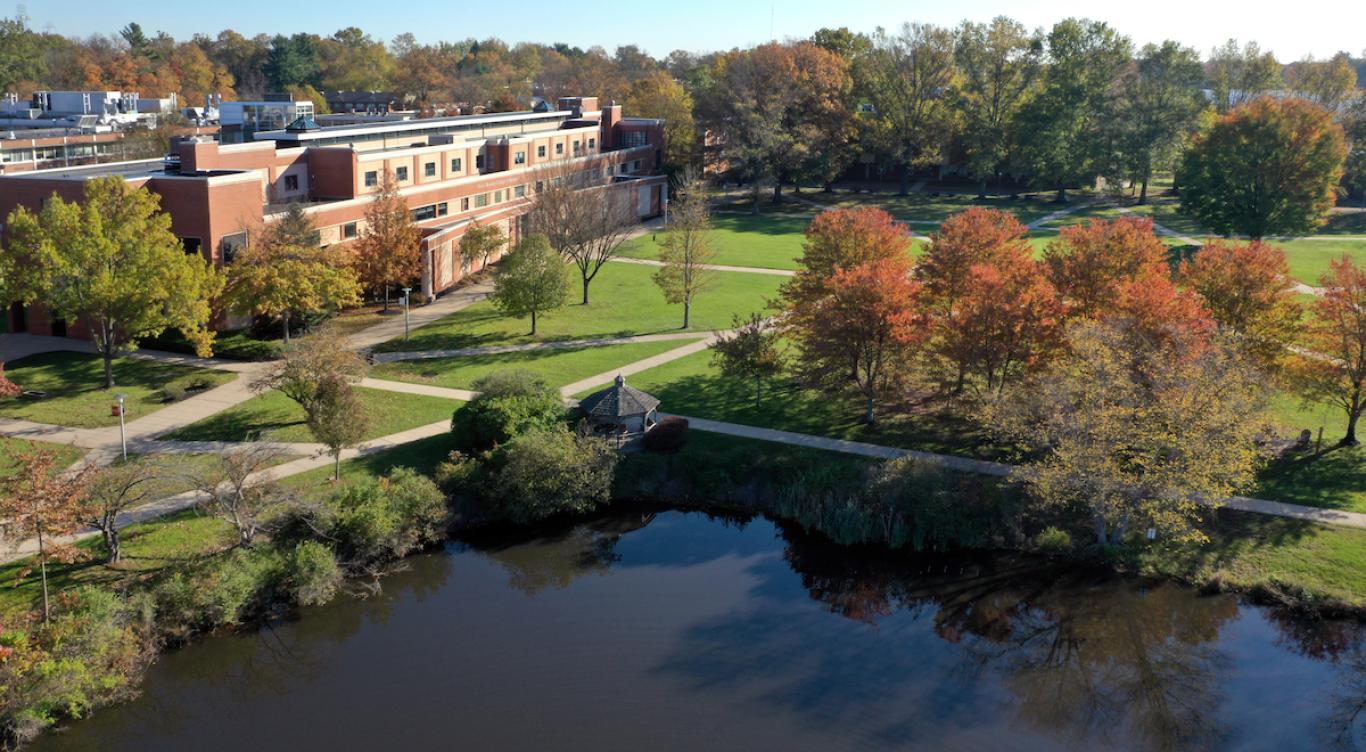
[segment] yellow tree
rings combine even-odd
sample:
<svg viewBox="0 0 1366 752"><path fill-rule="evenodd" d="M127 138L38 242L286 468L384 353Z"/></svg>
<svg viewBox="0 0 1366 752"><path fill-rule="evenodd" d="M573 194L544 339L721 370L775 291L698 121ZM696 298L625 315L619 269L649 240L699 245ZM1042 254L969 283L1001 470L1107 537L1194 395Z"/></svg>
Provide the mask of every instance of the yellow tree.
<svg viewBox="0 0 1366 752"><path fill-rule="evenodd" d="M1329 271L1320 278L1321 294L1313 305L1314 318L1307 324L1309 333L1306 350L1302 354L1295 370L1306 397L1316 401L1325 401L1343 407L1348 420L1347 431L1340 445L1351 446L1358 444L1356 429L1361 416L1366 412L1366 269L1357 266L1345 255L1331 263Z"/></svg>
<svg viewBox="0 0 1366 752"><path fill-rule="evenodd" d="M334 311L360 303L360 287L353 269L337 259L334 253L318 247L261 242L244 249L229 268L226 300L232 311L281 318L285 342L289 341L292 315Z"/></svg>
<svg viewBox="0 0 1366 752"><path fill-rule="evenodd" d="M389 287L411 281L420 274L419 246L421 235L413 221L407 203L399 193L398 186L392 174L386 171L376 194L365 216L366 229L355 245L354 265L361 282L368 289L382 289L386 312L389 306Z"/></svg>
<svg viewBox="0 0 1366 752"><path fill-rule="evenodd" d="M711 222L707 207L704 181L689 172L684 175L662 246L660 258L664 265L653 274L653 279L662 291L667 303L683 305L683 329L689 328L692 303L696 295L709 289L714 283L715 271L710 266L715 254L710 242Z"/></svg>

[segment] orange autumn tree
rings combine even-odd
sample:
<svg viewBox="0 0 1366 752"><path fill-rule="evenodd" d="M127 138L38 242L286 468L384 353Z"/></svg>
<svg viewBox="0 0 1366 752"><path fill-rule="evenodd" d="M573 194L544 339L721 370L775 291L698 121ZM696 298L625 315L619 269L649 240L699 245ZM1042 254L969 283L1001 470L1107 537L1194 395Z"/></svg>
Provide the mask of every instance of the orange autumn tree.
<svg viewBox="0 0 1366 752"><path fill-rule="evenodd" d="M19 468L13 474L0 478L0 522L5 536L17 549L25 540L35 540L37 548L33 557L37 561L41 579L44 622L48 621L51 612L48 579L48 561L71 562L80 559L81 551L60 540L76 532L80 526L81 503L85 495L89 476L86 472L70 475L60 475L55 452L44 450L31 443L26 448L12 452Z"/></svg>
<svg viewBox="0 0 1366 752"><path fill-rule="evenodd" d="M1078 316L1093 317L1107 310L1116 300L1120 284L1140 277L1149 272L1167 273L1168 249L1154 233L1152 220L1126 217L1108 221L1093 220L1084 224L1062 228L1058 239L1049 244L1044 257L1047 276L1069 307L1069 312Z"/></svg>
<svg viewBox="0 0 1366 752"><path fill-rule="evenodd" d="M1216 328L1216 324L1203 300L1195 291L1179 289L1163 267L1151 269L1136 278L1115 285L1115 300L1098 318L1119 330L1130 343L1130 351L1135 353L1159 350L1177 355L1183 359L1193 359L1208 351Z"/></svg>
<svg viewBox="0 0 1366 752"><path fill-rule="evenodd" d="M865 401L865 422L876 423L875 407L882 396L905 378L906 366L914 347L924 339L925 327L913 304L920 286L911 278L911 262L903 255L864 262L849 269L837 268L823 285L824 296L800 301L791 307L783 325L796 344L799 354L797 369L806 381L835 391L853 385Z"/></svg>
<svg viewBox="0 0 1366 752"><path fill-rule="evenodd" d="M1034 258L1025 227L1012 214L994 209L974 208L952 216L941 225L917 265L915 274L922 287L919 299L930 319L931 350L948 366L956 393L962 391L970 374L981 378L988 389L999 390L1007 381L1057 348L1063 310L1052 284L1045 277L1042 266Z"/></svg>
<svg viewBox="0 0 1366 752"><path fill-rule="evenodd" d="M1180 268L1180 281L1201 295L1214 319L1223 329L1234 334L1244 350L1260 365L1271 370L1276 370L1288 353L1287 347L1298 337L1303 309L1297 298L1296 283L1291 277L1284 252L1280 248L1257 241L1246 243L1212 240L1200 248L1194 259L1184 261Z"/></svg>
<svg viewBox="0 0 1366 752"><path fill-rule="evenodd" d="M1366 271L1345 255L1330 263L1330 270L1319 279L1320 295L1313 304L1314 317L1308 324L1306 349L1296 363L1295 372L1306 400L1330 402L1344 409L1348 422L1346 432L1339 444L1343 446L1356 446L1359 442L1356 432L1359 421L1366 409Z"/></svg>
<svg viewBox="0 0 1366 752"><path fill-rule="evenodd" d="M825 283L839 269L851 269L861 264L883 259L908 257L911 239L906 229L896 223L886 211L874 208L828 210L821 213L808 226L798 269L793 278L782 286L782 297L787 306L813 301L826 295Z"/></svg>

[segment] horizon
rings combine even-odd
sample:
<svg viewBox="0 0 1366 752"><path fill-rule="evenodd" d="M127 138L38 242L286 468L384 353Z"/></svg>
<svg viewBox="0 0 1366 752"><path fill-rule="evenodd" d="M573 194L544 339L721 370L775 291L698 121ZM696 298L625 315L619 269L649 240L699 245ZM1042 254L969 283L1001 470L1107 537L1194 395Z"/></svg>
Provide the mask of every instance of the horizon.
<svg viewBox="0 0 1366 752"><path fill-rule="evenodd" d="M1206 56L1213 47L1231 38L1255 42L1285 64L1311 56L1322 59L1343 52L1361 58L1366 42L1358 31L1366 22L1366 7L1358 3L1328 2L1326 11L1302 14L1157 0L1142 4L1098 7L1093 3L1045 0L1023 7L1001 0L970 0L952 5L915 1L894 5L874 0L848 0L836 6L805 0L738 5L711 0L695 0L684 15L667 6L644 8L631 15L620 14L618 6L597 0L588 2L584 11L572 15L543 0L528 0L514 17L497 6L458 7L420 0L398 19L370 3L342 0L327 5L327 14L318 14L306 4L281 5L260 0L242 0L231 5L191 6L159 0L125 0L118 8L119 20L108 22L109 6L101 0L70 0L66 3L17 8L35 30L82 38L95 34L114 35L129 22L138 22L149 35L164 31L179 40L231 29L245 36L306 33L328 36L351 25L386 43L408 31L421 43L495 37L509 43L563 43L585 49L600 45L610 53L616 47L634 44L658 59L677 49L700 53L757 45L768 41L806 38L822 27L848 27L851 31L870 33L880 26L891 30L908 21L955 27L961 20L986 21L998 15L1010 16L1030 28L1046 28L1067 17L1084 17L1104 21L1132 40L1136 47L1172 38ZM530 17L556 30L552 35L539 34Z"/></svg>

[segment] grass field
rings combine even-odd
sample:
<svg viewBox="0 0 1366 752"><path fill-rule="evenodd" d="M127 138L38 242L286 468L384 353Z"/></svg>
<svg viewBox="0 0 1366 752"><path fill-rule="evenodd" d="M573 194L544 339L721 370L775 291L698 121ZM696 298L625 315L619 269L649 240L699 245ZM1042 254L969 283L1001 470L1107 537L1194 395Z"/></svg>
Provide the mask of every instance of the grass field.
<svg viewBox="0 0 1366 752"><path fill-rule="evenodd" d="M798 268L796 260L801 254L805 230L810 221L803 219L763 216L727 215L713 216L713 229L710 239L715 255L712 264L791 270ZM663 233L640 237L628 242L623 250L623 256L635 258L658 259Z"/></svg>
<svg viewBox="0 0 1366 752"><path fill-rule="evenodd" d="M81 459L86 453L85 449L69 445L38 441L30 441L22 439L0 436L0 478L14 475L19 469L18 461L15 457L15 452L39 449L56 453L57 468L64 468Z"/></svg>
<svg viewBox="0 0 1366 752"><path fill-rule="evenodd" d="M378 365L372 371L372 375L379 378L457 388L469 389L477 379L492 372L512 369L528 371L540 377L553 386L559 387L646 358L687 345L689 341L672 340L611 346L514 352L397 362Z"/></svg>
<svg viewBox="0 0 1366 752"><path fill-rule="evenodd" d="M191 441L239 441L260 437L282 442L315 442L307 428L302 408L277 391L271 391L169 434L164 438ZM384 436L449 418L460 403L454 400L358 387L357 392L370 422L365 439Z"/></svg>
<svg viewBox="0 0 1366 752"><path fill-rule="evenodd" d="M117 358L114 364L115 388L109 391L102 388L104 381L102 360L96 355L66 352L50 352L23 358L6 364L6 375L24 389L49 392L41 401L18 398L0 399L0 416L80 428L88 428L118 425L118 418L110 414L117 393L127 393L126 410L127 420L135 420L161 409L164 405L159 389L169 381L193 377L212 387L231 381L237 376L229 372L189 367L133 358Z"/></svg>
<svg viewBox="0 0 1366 752"><path fill-rule="evenodd" d="M1301 239L1286 241L1271 241L1273 245L1281 247L1285 252L1292 277L1301 282L1313 286L1318 286L1320 276L1328 271L1330 262L1346 255L1359 267L1366 267L1366 240L1318 240Z"/></svg>
<svg viewBox="0 0 1366 752"><path fill-rule="evenodd" d="M392 340L376 349L386 351L433 350L586 338L621 337L681 331L682 306L667 304L651 277L654 267L622 263L605 264L590 288L590 304L586 306L575 302L543 315L538 322L540 331L535 338L529 336L529 319L513 319L498 312L491 302L484 301L414 331L409 340ZM776 296L783 277L745 273L716 273L714 287L698 296L692 308L692 328L700 333L731 327L733 313L743 316L766 309L767 301ZM578 292L571 292L571 300L577 300ZM577 277L573 289L577 291Z"/></svg>

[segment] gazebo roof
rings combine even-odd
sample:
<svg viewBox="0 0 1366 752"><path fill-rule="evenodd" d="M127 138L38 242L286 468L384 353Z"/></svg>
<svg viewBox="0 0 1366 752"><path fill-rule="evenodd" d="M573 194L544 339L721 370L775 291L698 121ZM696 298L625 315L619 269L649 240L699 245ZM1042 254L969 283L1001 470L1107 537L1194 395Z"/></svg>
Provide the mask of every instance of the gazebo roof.
<svg viewBox="0 0 1366 752"><path fill-rule="evenodd" d="M618 375L613 386L590 395L581 400L580 406L590 417L601 418L617 418L647 414L658 407L661 401L647 393L626 385L624 376Z"/></svg>

